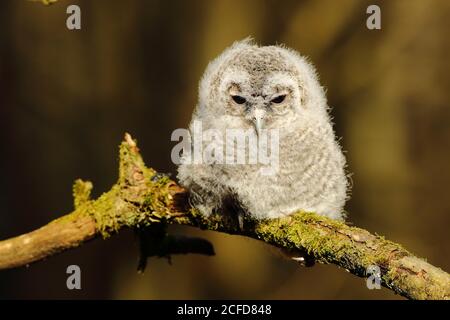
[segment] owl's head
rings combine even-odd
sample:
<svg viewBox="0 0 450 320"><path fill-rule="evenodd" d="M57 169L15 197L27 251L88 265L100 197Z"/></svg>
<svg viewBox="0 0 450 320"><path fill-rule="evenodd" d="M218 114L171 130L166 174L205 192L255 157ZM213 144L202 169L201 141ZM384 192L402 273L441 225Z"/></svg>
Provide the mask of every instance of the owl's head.
<svg viewBox="0 0 450 320"><path fill-rule="evenodd" d="M292 120L310 114L318 114L327 116L327 106L324 92L318 81L314 67L301 56L293 50L278 46L258 46L249 39L235 43L209 64L200 83L199 102L196 113L200 116L239 120L243 126L253 126L258 134L264 128L279 127L286 124L286 120Z"/></svg>

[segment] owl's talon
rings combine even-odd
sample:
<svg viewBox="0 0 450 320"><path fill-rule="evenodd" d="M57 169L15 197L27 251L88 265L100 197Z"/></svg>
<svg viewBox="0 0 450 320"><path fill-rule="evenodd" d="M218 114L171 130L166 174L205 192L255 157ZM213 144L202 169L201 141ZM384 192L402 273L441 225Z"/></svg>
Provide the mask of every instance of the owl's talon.
<svg viewBox="0 0 450 320"><path fill-rule="evenodd" d="M166 178L166 179L170 178L172 174L170 173L164 173L158 172L156 173L150 178L152 182L157 182L162 179Z"/></svg>

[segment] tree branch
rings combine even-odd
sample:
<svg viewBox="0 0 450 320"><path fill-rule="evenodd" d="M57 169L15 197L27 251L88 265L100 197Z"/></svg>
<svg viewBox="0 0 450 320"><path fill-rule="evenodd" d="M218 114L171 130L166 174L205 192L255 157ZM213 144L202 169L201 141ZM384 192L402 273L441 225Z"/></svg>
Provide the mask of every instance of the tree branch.
<svg viewBox="0 0 450 320"><path fill-rule="evenodd" d="M67 249L75 247L100 235L106 238L124 228L143 228L160 224L172 224L187 225L205 229L250 237L284 249L304 251L320 263L331 263L343 268L355 275L366 278L366 269L373 265L380 267L382 284L403 296L413 299L450 299L450 276L442 270L411 254L400 245L358 228L311 213L301 212L279 219L257 221L246 217L242 229L228 216L216 215L206 218L188 205L188 192L166 176L157 174L153 169L146 167L140 155L135 141L127 133L120 147L119 179L111 189L94 201L89 198L92 183L77 180L73 188L75 208L73 212L51 222L47 225L30 233L6 240L0 241L0 269L19 267L45 258Z"/></svg>

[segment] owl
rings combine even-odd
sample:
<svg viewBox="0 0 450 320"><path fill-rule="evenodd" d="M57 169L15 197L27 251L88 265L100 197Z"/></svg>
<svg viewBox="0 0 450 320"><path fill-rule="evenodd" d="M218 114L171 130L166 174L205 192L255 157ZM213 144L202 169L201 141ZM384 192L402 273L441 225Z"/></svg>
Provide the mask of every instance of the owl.
<svg viewBox="0 0 450 320"><path fill-rule="evenodd" d="M190 191L192 205L207 216L214 212L221 213L227 208L239 215L248 215L257 219L279 218L300 211L312 212L342 221L345 217L343 208L349 192L345 158L334 132L324 90L319 83L314 67L302 56L293 50L280 46L259 46L249 39L235 43L209 64L199 84L199 98L190 123L190 152L183 154L177 177L181 185ZM267 171L267 161L227 162L225 147L233 148L236 153L240 152L245 154L244 160L264 149L263 153L272 154L275 165ZM221 143L222 148L217 148L215 157L201 161L187 161L187 156L195 152L194 147L210 148ZM247 135L240 146L224 140L239 130ZM216 139L205 139L205 131L213 132ZM193 133L200 126L203 134Z"/></svg>

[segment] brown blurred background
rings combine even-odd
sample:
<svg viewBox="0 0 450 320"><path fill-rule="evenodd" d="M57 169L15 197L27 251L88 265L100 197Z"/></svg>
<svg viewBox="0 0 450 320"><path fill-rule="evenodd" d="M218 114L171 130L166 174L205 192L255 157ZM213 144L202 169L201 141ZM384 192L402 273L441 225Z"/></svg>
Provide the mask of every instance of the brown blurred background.
<svg viewBox="0 0 450 320"><path fill-rule="evenodd" d="M323 85L327 88L338 135L342 136L354 182L352 199L347 206L350 222L403 244L413 252L450 272L449 225L450 199L450 65L449 58L450 2L445 0L345 1L214 0L166 1L161 0L89 1L62 0L49 7L24 0L0 1L0 169L0 239L6 238L32 230L72 209L71 184L77 178L93 180L95 197L110 188L117 176L117 147L126 130L137 138L147 164L163 172L177 172L170 160L170 134L175 128L186 127L196 101L197 84L208 62L234 41L251 35L260 44L283 43L309 56L317 67ZM201 235L213 241L217 254L214 258L195 255L173 257L173 266L161 259L151 259L145 275L137 275L137 242L132 231L123 232L107 241L96 241L26 268L0 272L0 298L114 298L137 299L179 298L332 299L399 299L388 290L367 290L364 279L357 278L334 266L319 265L306 269L277 257L263 244L247 239L175 226L171 232ZM82 31L66 30L66 9L69 4L79 4L82 12ZM382 31L371 31L366 28L366 7L378 3L382 11ZM82 290L66 290L66 267L75 263L82 268Z"/></svg>

